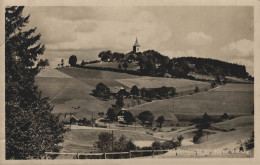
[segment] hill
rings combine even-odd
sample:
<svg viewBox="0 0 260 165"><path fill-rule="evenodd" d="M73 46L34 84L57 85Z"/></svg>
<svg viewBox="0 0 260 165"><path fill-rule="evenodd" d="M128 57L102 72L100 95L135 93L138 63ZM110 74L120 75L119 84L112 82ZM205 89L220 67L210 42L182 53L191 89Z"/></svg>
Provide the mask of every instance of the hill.
<svg viewBox="0 0 260 165"><path fill-rule="evenodd" d="M147 50L147 51L135 53L131 52L126 54L108 51L104 51L99 54L99 56L103 62L129 62L136 61L138 65L138 71L145 75L160 76L164 76L166 72L174 77L193 78L197 78L187 74L191 73L195 73L204 75L215 76L213 77L220 76L228 76L240 78L253 80L253 78L246 70L246 66L237 64L208 58L186 57L180 57L171 59L167 56L165 56L154 50ZM130 67L129 70L137 70L137 67ZM109 66L105 66L103 63L102 67L107 68L112 68ZM97 67L99 64L93 65Z"/></svg>
<svg viewBox="0 0 260 165"><path fill-rule="evenodd" d="M164 86L175 87L177 91L185 91L194 90L196 85L202 88L209 88L210 84L206 82L197 81L184 79L166 78L157 77L137 76L132 75L124 73L120 73L108 71L96 70L73 67L67 67L69 68L52 69L42 70L36 79L36 83L38 84L44 95L50 97L52 105L56 105L54 107L53 113L60 113L64 114L69 113L73 113L77 117L81 118L85 117L90 120L93 111L94 118L98 118L98 112L106 112L111 105L115 103L115 100L102 101L95 97L91 95L92 91L100 81L106 84L110 88L119 87L123 87L128 90L135 84L139 88L145 87L150 88L154 88ZM131 104L131 100L125 100L127 106ZM74 109L72 108L80 105L80 109ZM54 75L50 77L47 76Z"/></svg>

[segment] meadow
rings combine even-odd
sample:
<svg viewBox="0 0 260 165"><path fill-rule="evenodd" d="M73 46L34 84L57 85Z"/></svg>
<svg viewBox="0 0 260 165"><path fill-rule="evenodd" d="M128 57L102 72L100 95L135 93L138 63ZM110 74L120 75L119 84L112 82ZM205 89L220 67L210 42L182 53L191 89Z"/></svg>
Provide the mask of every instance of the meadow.
<svg viewBox="0 0 260 165"><path fill-rule="evenodd" d="M121 67L123 63L117 62L98 62L100 63L85 64L85 66L95 67L106 68L113 68L117 69L119 64L121 64ZM136 71L140 68L137 62L134 62L130 63L126 63L128 64L128 68L126 69L131 70L132 70ZM122 69L124 69L123 66Z"/></svg>
<svg viewBox="0 0 260 165"><path fill-rule="evenodd" d="M116 87L123 87L129 90L133 85L137 85L139 89L140 88L145 87L150 88L154 88L164 86L175 87L177 91L194 90L195 86L209 88L209 83L197 81L182 79L167 78L140 76L128 75L130 74L113 72L109 71L93 70L81 68L76 68L68 67L70 68L48 69L43 69L41 73L37 76L36 81L39 87L43 91L43 95L50 97L52 105L55 105L53 113L73 113L76 117L81 118L86 117L88 120L92 115L93 111L94 118L98 118L98 112L106 112L111 105L115 103L115 100L102 101L91 95L92 91L99 82L102 82L107 85L111 88ZM128 106L131 101L126 100L126 106ZM75 106L80 106L80 109L74 109ZM48 75L52 75L49 78Z"/></svg>

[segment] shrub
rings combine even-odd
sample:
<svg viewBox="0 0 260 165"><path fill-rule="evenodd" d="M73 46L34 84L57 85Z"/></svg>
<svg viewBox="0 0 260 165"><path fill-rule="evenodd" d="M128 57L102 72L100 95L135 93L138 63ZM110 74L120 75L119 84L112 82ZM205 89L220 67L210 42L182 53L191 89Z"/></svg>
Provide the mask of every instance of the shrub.
<svg viewBox="0 0 260 165"><path fill-rule="evenodd" d="M151 147L155 150L160 150L161 148L161 143L157 141L154 141L151 146L153 146Z"/></svg>
<svg viewBox="0 0 260 165"><path fill-rule="evenodd" d="M76 66L77 61L77 57L75 55L71 55L73 56L70 56L69 60L69 64L72 66Z"/></svg>

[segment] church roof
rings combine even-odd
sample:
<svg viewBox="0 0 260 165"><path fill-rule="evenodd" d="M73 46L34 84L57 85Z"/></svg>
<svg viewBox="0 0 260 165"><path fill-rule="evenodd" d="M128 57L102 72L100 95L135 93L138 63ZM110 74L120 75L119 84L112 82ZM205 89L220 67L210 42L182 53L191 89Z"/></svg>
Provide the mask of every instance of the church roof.
<svg viewBox="0 0 260 165"><path fill-rule="evenodd" d="M135 46L139 46L140 47L139 43L138 42L137 37L134 45Z"/></svg>

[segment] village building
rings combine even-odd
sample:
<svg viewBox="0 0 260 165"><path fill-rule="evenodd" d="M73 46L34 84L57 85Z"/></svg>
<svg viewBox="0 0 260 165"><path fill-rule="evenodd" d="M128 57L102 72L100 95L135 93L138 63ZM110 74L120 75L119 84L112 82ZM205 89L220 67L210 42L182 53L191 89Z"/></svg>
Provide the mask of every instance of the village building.
<svg viewBox="0 0 260 165"><path fill-rule="evenodd" d="M125 123L124 114L126 113L126 109L124 108L122 108L119 112L117 116L119 124L120 123Z"/></svg>
<svg viewBox="0 0 260 165"><path fill-rule="evenodd" d="M140 52L140 46L138 42L137 37L135 43L133 46L133 53L137 53Z"/></svg>
<svg viewBox="0 0 260 165"><path fill-rule="evenodd" d="M110 88L110 93L112 94L110 94L112 98L117 98L117 96L121 95L127 97L129 96L129 92L127 92L125 88L121 86L122 87L117 86L113 86L115 87Z"/></svg>

